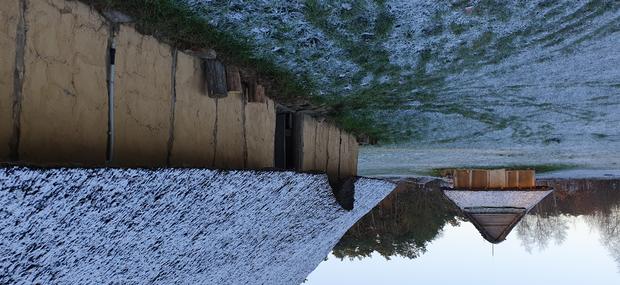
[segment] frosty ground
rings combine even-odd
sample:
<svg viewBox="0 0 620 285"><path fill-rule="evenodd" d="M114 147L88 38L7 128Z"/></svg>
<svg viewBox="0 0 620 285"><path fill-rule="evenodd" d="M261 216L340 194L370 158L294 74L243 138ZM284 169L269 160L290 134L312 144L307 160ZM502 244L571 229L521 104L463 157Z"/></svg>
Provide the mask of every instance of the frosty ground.
<svg viewBox="0 0 620 285"><path fill-rule="evenodd" d="M410 131L414 137L397 145L369 148L362 151L360 169L363 175L409 175L443 167L563 164L580 169L619 170L620 152L620 67L620 1L610 0L548 1L544 0L526 1L467 0L443 1L426 0L350 1L322 0L299 1L184 0L195 5L215 27L248 37L256 45L258 54L270 58L300 75L308 75L316 81L322 95L358 104L365 99L357 96L366 92L377 103L382 96L403 97L409 102L396 111L381 111L381 106L356 111L363 115L377 113L380 118L405 133Z"/></svg>
<svg viewBox="0 0 620 285"><path fill-rule="evenodd" d="M588 144L598 149L611 147L620 148L620 134L616 127L620 122L620 112L616 111L620 103L620 50L618 46L620 35L620 2L612 0L534 1L461 0L447 1L421 0L353 1L319 0L300 1L183 0L192 4L217 28L244 36L256 46L256 54L272 59L299 75L309 76L316 81L321 94L360 103L357 96L368 91L378 103L383 96L404 98L409 102L396 111L381 112L382 106L362 110L358 112L377 112L384 121L414 133L411 143L449 144L474 143L492 143L496 146L543 145L558 144L571 147Z"/></svg>

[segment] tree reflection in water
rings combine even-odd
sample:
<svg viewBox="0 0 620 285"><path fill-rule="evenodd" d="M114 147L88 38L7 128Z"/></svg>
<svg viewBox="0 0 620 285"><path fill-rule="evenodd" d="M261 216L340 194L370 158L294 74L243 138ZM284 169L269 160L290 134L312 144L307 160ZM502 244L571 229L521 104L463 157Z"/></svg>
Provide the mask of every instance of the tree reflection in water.
<svg viewBox="0 0 620 285"><path fill-rule="evenodd" d="M541 251L546 249L550 241L553 240L557 246L558 245L562 244L566 238L567 232L569 228L568 220L556 215L550 216L545 216L538 214L528 214L522 219L516 229L517 235L526 251L531 254L534 249Z"/></svg>
<svg viewBox="0 0 620 285"><path fill-rule="evenodd" d="M536 247L543 250L551 239L555 239L556 243L562 243L565 237L568 226L568 217L582 216L591 229L598 231L601 243L605 246L615 261L620 272L620 180L594 180L580 179L578 180L555 180L541 181L545 184L555 187L556 191L551 199L547 199L537 206L533 214L523 219L517 232L523 244L526 249ZM539 226L533 227L529 226L531 219L540 220ZM532 240L533 235L538 239Z"/></svg>
<svg viewBox="0 0 620 285"><path fill-rule="evenodd" d="M616 205L609 211L609 215L601 214L594 215L591 220L591 224L596 226L600 230L602 244L609 250L612 257L613 257L617 264L620 273L620 205Z"/></svg>
<svg viewBox="0 0 620 285"><path fill-rule="evenodd" d="M375 251L388 259L394 256L400 256L413 259L418 257L426 252L426 245L440 235L441 231L446 223L457 225L459 221L457 217L458 209L454 208L446 199L440 190L439 181L423 184L419 184L412 181L406 181L399 184L395 191L353 226L342 238L333 250L334 257L342 258L360 258L368 257Z"/></svg>
<svg viewBox="0 0 620 285"><path fill-rule="evenodd" d="M466 219L459 217L459 212L443 195L438 181L422 184L409 181L401 183L395 191L351 228L342 238L333 250L333 255L339 258L360 259L370 256L375 251L387 258L398 256L413 259L423 255L429 242L441 236L442 230L447 223L457 225ZM561 245L567 237L571 217L582 216L588 225L600 233L601 243L605 246L620 268L620 180L589 180L585 179L573 180L540 180L539 184L552 186L557 190L540 203L517 225L516 235L527 252L544 250L552 243Z"/></svg>

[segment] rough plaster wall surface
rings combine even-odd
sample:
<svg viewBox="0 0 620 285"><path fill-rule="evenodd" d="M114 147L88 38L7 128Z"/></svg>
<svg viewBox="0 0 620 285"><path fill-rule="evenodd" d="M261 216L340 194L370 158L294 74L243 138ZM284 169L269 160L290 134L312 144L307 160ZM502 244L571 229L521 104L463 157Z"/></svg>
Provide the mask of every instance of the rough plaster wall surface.
<svg viewBox="0 0 620 285"><path fill-rule="evenodd" d="M59 169L35 170L20 168L0 168L0 216L0 280L0 284L277 284L300 284L322 262L345 232L358 220L394 189L395 185L386 181L362 178L355 183L353 211L346 211L336 202L325 175L300 174L295 172L221 171L194 169L141 170L137 169Z"/></svg>
<svg viewBox="0 0 620 285"><path fill-rule="evenodd" d="M330 124L329 123L328 136L329 136L328 141L327 154L328 152L327 172L330 176L335 177L339 174L338 171L340 159L340 129Z"/></svg>
<svg viewBox="0 0 620 285"><path fill-rule="evenodd" d="M350 141L349 139L350 135L342 130L341 136L340 157L339 155L340 161L340 167L339 169L340 177L348 177L353 176L351 166L351 162L352 158L350 150Z"/></svg>
<svg viewBox="0 0 620 285"><path fill-rule="evenodd" d="M227 97L217 99L217 119L216 142L215 167L227 169L236 169L243 168L245 163L244 150L245 146L244 135L244 120L243 122L244 102L243 95L239 92L229 92Z"/></svg>
<svg viewBox="0 0 620 285"><path fill-rule="evenodd" d="M302 170L307 171L312 170L316 170L315 160L316 152L316 133L317 121L309 115L303 115L302 124L302 159Z"/></svg>
<svg viewBox="0 0 620 285"><path fill-rule="evenodd" d="M350 136L350 144L351 162L350 160L351 166L351 171L353 175L358 175L358 164L359 148L359 144L356 139L355 136Z"/></svg>
<svg viewBox="0 0 620 285"><path fill-rule="evenodd" d="M169 134L172 96L171 87L172 52L169 46L158 42L155 38L139 34L134 28L122 24L117 39L115 97L114 115L115 119L114 164L126 166L162 166L166 163Z"/></svg>
<svg viewBox="0 0 620 285"><path fill-rule="evenodd" d="M245 111L246 112L245 119L246 139L248 160L247 158L247 168L256 169L274 167L274 154L276 115L274 102L268 99L263 103L256 103L250 102L246 104Z"/></svg>
<svg viewBox="0 0 620 285"><path fill-rule="evenodd" d="M108 29L103 18L86 5L76 1L52 0L28 1L26 17L27 32L25 58L25 74L22 98L20 150L20 160L28 162L46 163L101 164L105 161L106 148L108 108L106 82L106 68Z"/></svg>
<svg viewBox="0 0 620 285"><path fill-rule="evenodd" d="M327 171L327 153L329 134L329 124L323 121L317 121L316 141L315 156L315 170L320 171Z"/></svg>
<svg viewBox="0 0 620 285"><path fill-rule="evenodd" d="M192 56L182 53L177 53L176 81L176 97L173 147L171 154L171 162L173 166L182 167L211 167L213 162L213 158L215 146L215 139L214 135L216 115L216 106L215 99L208 97L204 91L204 79L201 64L201 60Z"/></svg>
<svg viewBox="0 0 620 285"><path fill-rule="evenodd" d="M9 143L12 133L12 101L15 59L16 34L19 12L19 1L13 0L1 0L0 4L2 7L0 10L0 161L9 159Z"/></svg>
<svg viewBox="0 0 620 285"><path fill-rule="evenodd" d="M328 137L327 154L327 174L334 176L338 176L338 164L340 161L340 130L335 126L331 124L328 124L328 133L329 139Z"/></svg>

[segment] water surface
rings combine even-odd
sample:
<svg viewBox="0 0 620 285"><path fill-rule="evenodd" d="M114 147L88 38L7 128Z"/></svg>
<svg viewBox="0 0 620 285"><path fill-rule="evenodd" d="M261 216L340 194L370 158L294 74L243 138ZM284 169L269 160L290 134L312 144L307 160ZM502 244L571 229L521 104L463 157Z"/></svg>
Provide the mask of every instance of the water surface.
<svg viewBox="0 0 620 285"><path fill-rule="evenodd" d="M332 284L336 283L357 284L501 284L617 284L620 280L620 180L559 179L539 181L553 186L558 190L544 200L519 222L504 242L494 245L484 240L480 234L440 192L437 184L422 186L416 184L400 187L347 232L326 259L307 279L306 284Z"/></svg>

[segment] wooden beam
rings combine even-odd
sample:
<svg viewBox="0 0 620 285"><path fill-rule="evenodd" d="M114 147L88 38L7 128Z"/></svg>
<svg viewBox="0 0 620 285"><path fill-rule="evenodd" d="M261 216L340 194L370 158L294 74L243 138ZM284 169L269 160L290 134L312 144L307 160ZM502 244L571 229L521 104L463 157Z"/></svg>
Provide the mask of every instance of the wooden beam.
<svg viewBox="0 0 620 285"><path fill-rule="evenodd" d="M266 100L265 90L263 86L258 84L256 86L255 84L254 92L253 96L250 101L253 102L257 102L264 103Z"/></svg>
<svg viewBox="0 0 620 285"><path fill-rule="evenodd" d="M241 78L240 75L239 70L236 66L232 66L228 65L230 66L226 66L226 78L227 88L229 92L241 92L242 90Z"/></svg>
<svg viewBox="0 0 620 285"><path fill-rule="evenodd" d="M204 59L205 78L205 85L208 96L214 98L222 98L227 96L228 87L226 77L226 69L224 65L219 61L215 59Z"/></svg>

